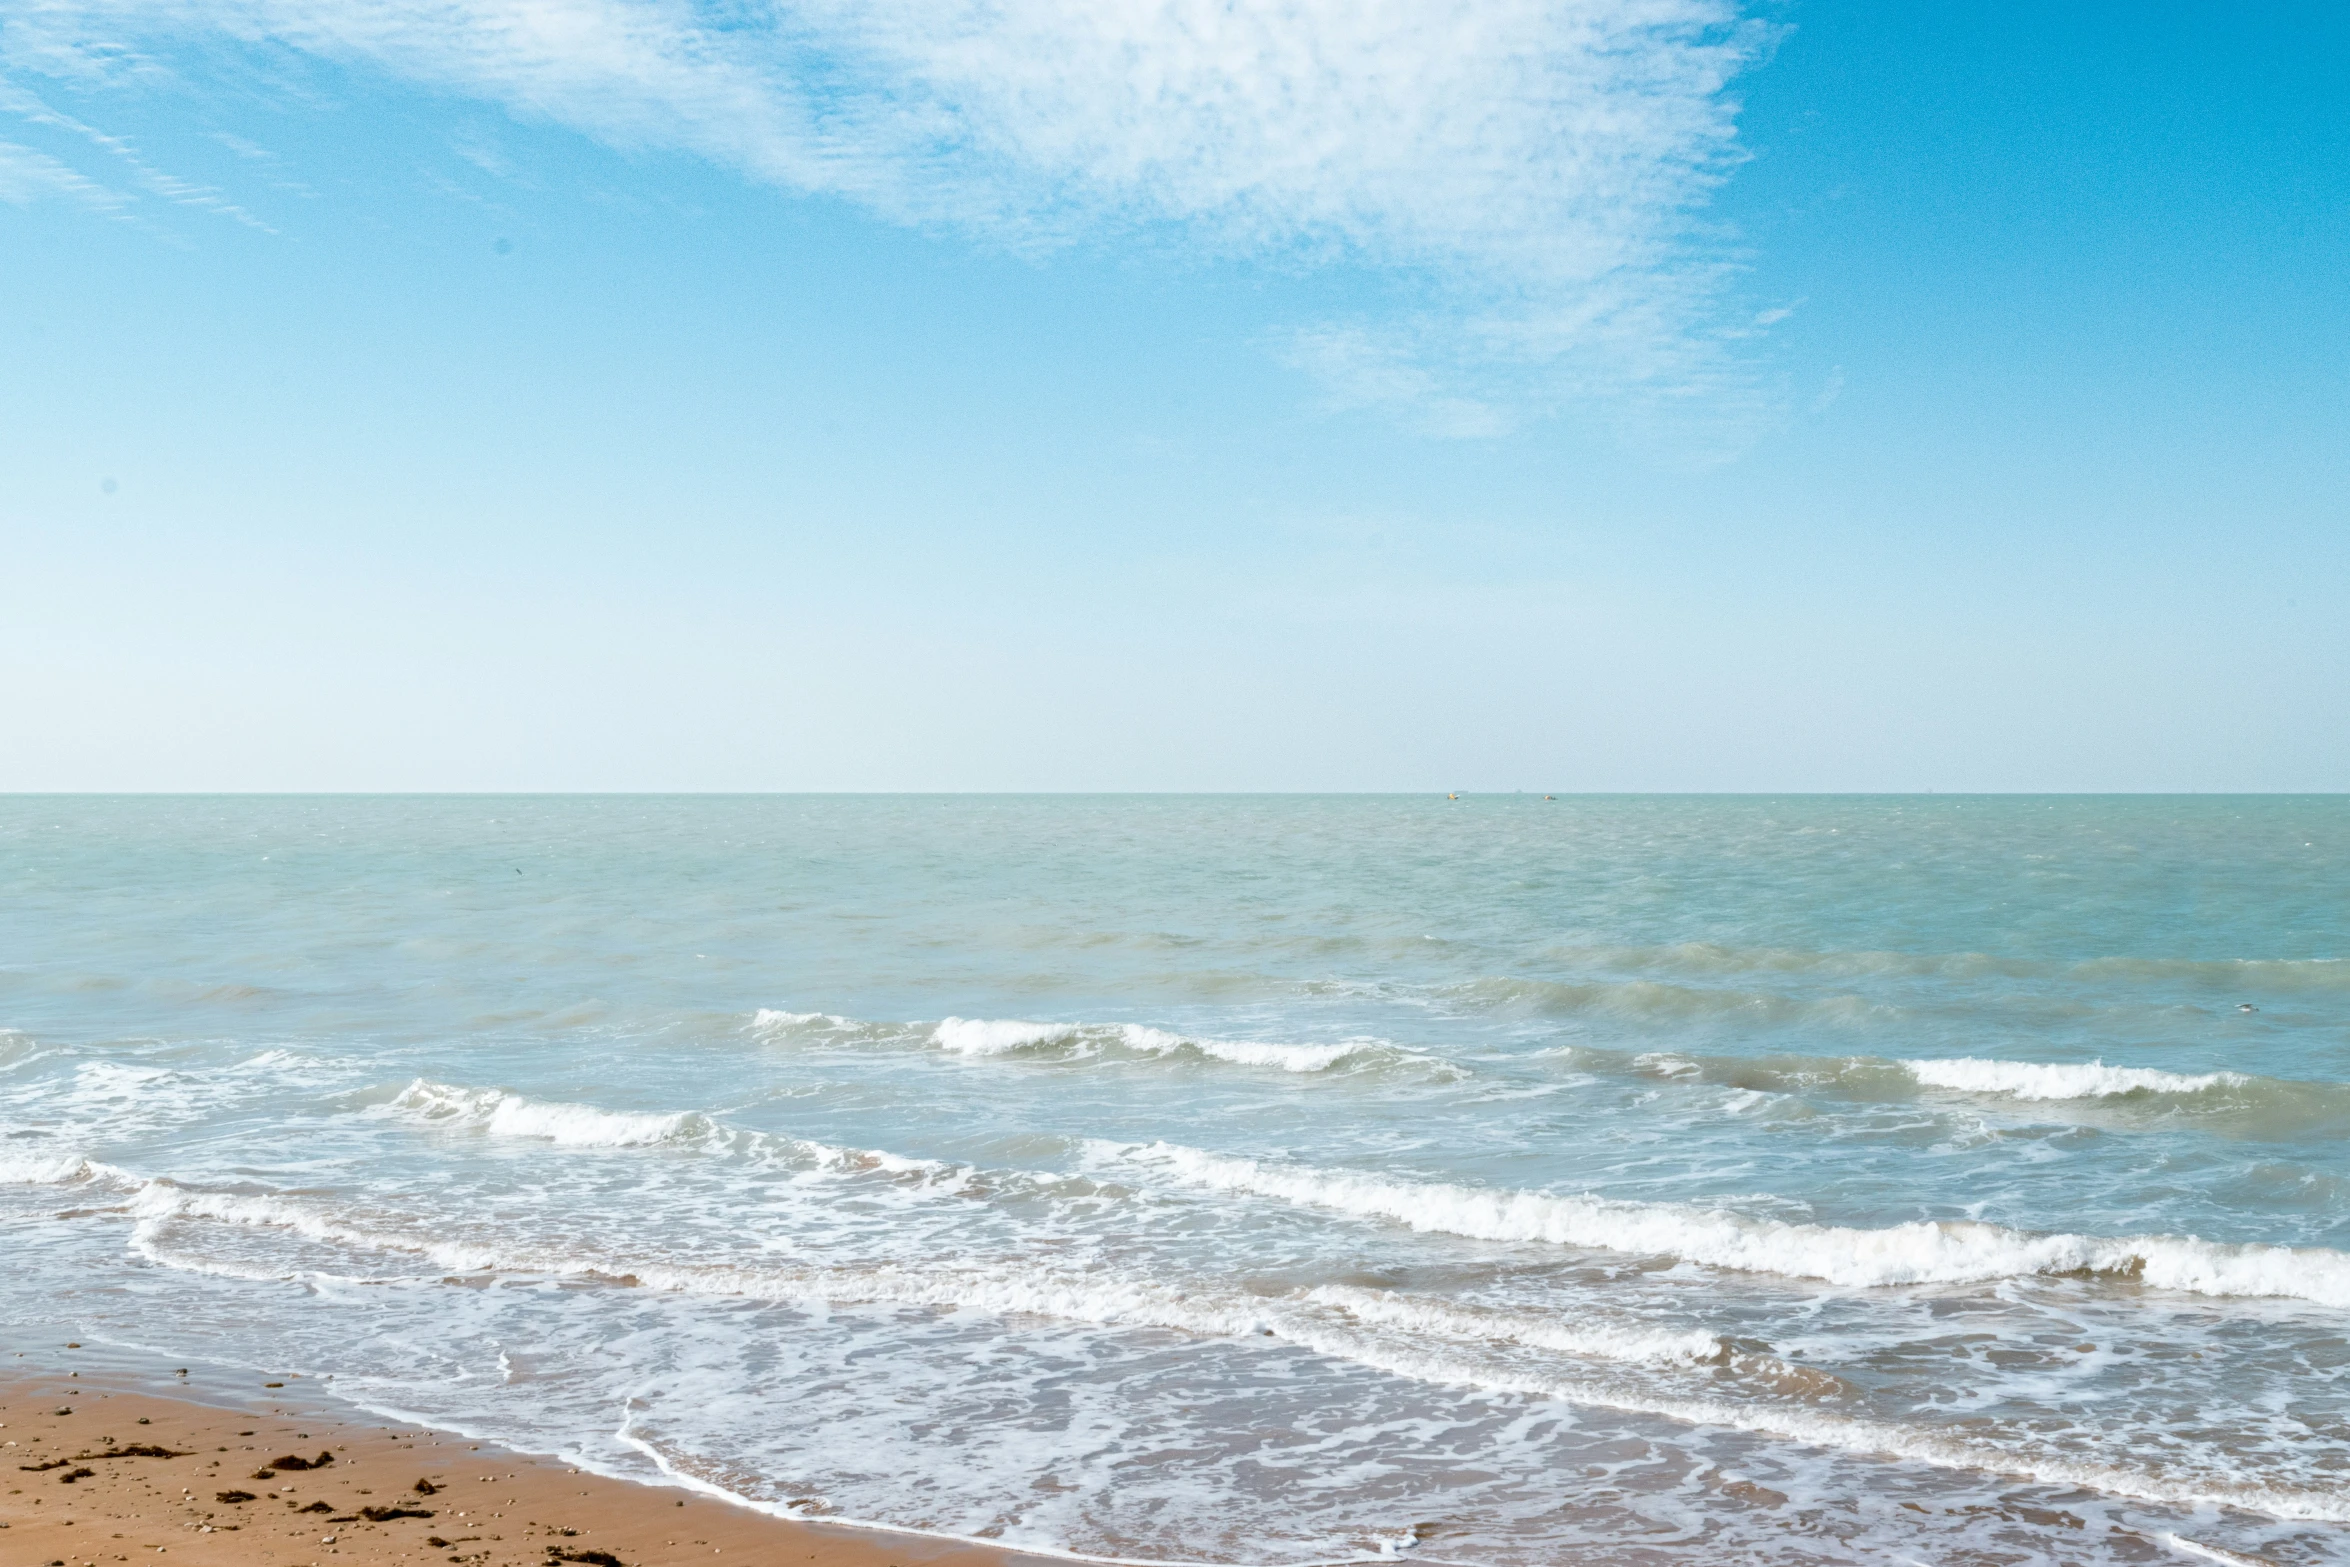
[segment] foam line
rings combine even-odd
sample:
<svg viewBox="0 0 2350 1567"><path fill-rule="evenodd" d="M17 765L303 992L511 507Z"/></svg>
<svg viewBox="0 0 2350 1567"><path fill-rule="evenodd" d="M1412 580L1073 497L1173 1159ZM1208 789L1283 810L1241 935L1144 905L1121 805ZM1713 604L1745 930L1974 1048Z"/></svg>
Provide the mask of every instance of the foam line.
<svg viewBox="0 0 2350 1567"><path fill-rule="evenodd" d="M2038 1234L1975 1221L1921 1221L1875 1229L1792 1223L1699 1206L1414 1182L1208 1153L1163 1142L1139 1147L1093 1144L1092 1155L1146 1168L1196 1188L1262 1196L1474 1239L1555 1244L1676 1258L1703 1265L1861 1286L1980 1282L2035 1275L2100 1274L2203 1295L2294 1298L2350 1308L2350 1255L2324 1248L2221 1244L2176 1235L2106 1238L2066 1233Z"/></svg>
<svg viewBox="0 0 2350 1567"><path fill-rule="evenodd" d="M1913 1060L1902 1064L1922 1086L2040 1101L2093 1099L2132 1094L2195 1095L2217 1088L2241 1088L2254 1080L2232 1070L2190 1075L2155 1069L2108 1066L2097 1060L2084 1064L2052 1064L1968 1058Z"/></svg>
<svg viewBox="0 0 2350 1567"><path fill-rule="evenodd" d="M310 1239L419 1256L450 1272L500 1272L592 1277L657 1289L795 1303L879 1303L1043 1316L1113 1327L1153 1326L1222 1337L1261 1337L1413 1380L1617 1408L1692 1424L1743 1430L1830 1448L1885 1455L2176 1504L2235 1506L2286 1518L2350 1522L2350 1496L2267 1485L2231 1475L2159 1475L2050 1452L2027 1432L2005 1441L1825 1410L1758 1391L1750 1402L1675 1394L1636 1374L1641 1367L1561 1357L1534 1369L1477 1355L1478 1343L1541 1344L1541 1327L1498 1323L1499 1313L1399 1297L1375 1306L1381 1291L1263 1298L1235 1291L1015 1266L741 1268L677 1263L445 1237L446 1227L387 1215L368 1222L339 1214L321 1200L273 1192L210 1193L156 1178L143 1183L123 1209L142 1227L192 1219L284 1229ZM1467 1343L1438 1336L1459 1329L1464 1314L1473 1320ZM175 1266L171 1252L154 1246L149 1255ZM1603 1346L1605 1334L1581 1341L1586 1352Z"/></svg>
<svg viewBox="0 0 2350 1567"><path fill-rule="evenodd" d="M2209 1545L2175 1533L2166 1533L2163 1537L2166 1544L2176 1553L2224 1564L2224 1567L2278 1567L2275 1563L2266 1558L2248 1555Z"/></svg>
<svg viewBox="0 0 2350 1567"><path fill-rule="evenodd" d="M618 1112L586 1105L535 1100L500 1089L450 1086L418 1078L391 1101L391 1108L431 1123L477 1127L493 1135L538 1139L569 1147L640 1147L705 1138L716 1129L707 1118L691 1112L666 1114Z"/></svg>
<svg viewBox="0 0 2350 1567"><path fill-rule="evenodd" d="M465 1127L493 1136L542 1141L577 1149L677 1148L738 1155L794 1168L814 1168L846 1173L877 1171L956 1180L972 1173L968 1167L730 1127L700 1112L616 1112L584 1104L535 1100L502 1089L455 1086L418 1078L386 1104L387 1111L431 1125Z"/></svg>
<svg viewBox="0 0 2350 1567"><path fill-rule="evenodd" d="M1412 1065L1465 1076L1458 1065L1377 1038L1359 1037L1320 1044L1197 1037L1140 1024L1095 1024L949 1016L932 1026L865 1023L831 1014L762 1008L752 1014L750 1030L771 1037L801 1031L882 1041L921 1042L946 1052L975 1059L1033 1054L1061 1061L1135 1057L1212 1062L1312 1074L1341 1065Z"/></svg>

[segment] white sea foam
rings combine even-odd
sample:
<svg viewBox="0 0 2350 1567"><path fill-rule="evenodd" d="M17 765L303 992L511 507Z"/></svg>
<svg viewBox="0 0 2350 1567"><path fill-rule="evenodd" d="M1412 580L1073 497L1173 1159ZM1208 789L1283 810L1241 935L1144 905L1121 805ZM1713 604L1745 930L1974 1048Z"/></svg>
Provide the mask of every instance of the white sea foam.
<svg viewBox="0 0 2350 1567"><path fill-rule="evenodd" d="M1394 1049L1383 1041L1359 1038L1324 1044L1304 1044L1195 1038L1130 1023L1119 1028L1119 1040L1127 1049L1145 1054L1172 1055L1188 1052L1229 1063L1248 1066L1267 1066L1298 1073L1320 1072L1344 1060L1374 1052Z"/></svg>
<svg viewBox="0 0 2350 1567"><path fill-rule="evenodd" d="M1728 1352L1720 1336L1700 1330L1675 1330L1585 1307L1573 1320L1474 1306L1435 1298L1345 1285L1323 1285L1308 1290L1302 1298L1311 1303L1336 1307L1362 1323L1393 1327L1455 1342L1487 1342L1511 1344L1612 1361L1675 1364L1722 1361Z"/></svg>
<svg viewBox="0 0 2350 1567"><path fill-rule="evenodd" d="M109 1164L90 1159L79 1150L55 1147L46 1141L27 1138L0 1142L0 1182L23 1185L68 1186L92 1183L120 1185L126 1190L138 1184L137 1179Z"/></svg>
<svg viewBox="0 0 2350 1567"><path fill-rule="evenodd" d="M950 1016L929 1027L864 1023L832 1014L759 1009L748 1026L757 1033L776 1034L821 1024L828 1030L881 1038L920 1039L949 1053L976 1058L1035 1052L1063 1061L1136 1056L1198 1060L1306 1074L1322 1072L1342 1063L1387 1061L1416 1064L1457 1075L1459 1067L1377 1038L1359 1036L1331 1042L1309 1043L1203 1037L1140 1024L1096 1024Z"/></svg>
<svg viewBox="0 0 2350 1567"><path fill-rule="evenodd" d="M412 1255L450 1272L511 1272L599 1278L653 1289L791 1303L908 1305L1243 1338L1269 1338L1408 1379L1611 1407L1859 1452L1877 1453L2177 1504L2242 1506L2286 1518L2350 1522L2350 1500L2336 1492L2268 1485L2233 1474L2169 1469L2161 1473L2092 1461L2048 1448L2027 1431L1989 1437L1854 1415L1767 1395L1748 1401L1678 1394L1607 1360L1706 1359L1702 1338L1628 1334L1612 1323L1589 1335L1452 1303L1335 1287L1274 1298L1032 1264L730 1267L597 1255L569 1248L533 1246L487 1235L453 1238L446 1227L388 1214L365 1218L338 1213L323 1200L281 1193L202 1191L157 1179L144 1184L125 1207L142 1225L143 1252L165 1265L254 1276L245 1263L213 1263L156 1243L151 1226L196 1219L281 1229L311 1240ZM1481 1343L1563 1349L1573 1359L1534 1366L1479 1353Z"/></svg>
<svg viewBox="0 0 2350 1567"><path fill-rule="evenodd" d="M999 1055L1041 1046L1070 1046L1088 1055L1117 1050L1149 1056L1174 1057L1188 1055L1244 1066L1267 1067L1298 1073L1320 1072L1349 1059L1376 1053L1409 1055L1378 1039L1356 1038L1323 1045L1201 1038L1137 1024L1093 1025L949 1017L937 1025L930 1038L943 1049L971 1056Z"/></svg>
<svg viewBox="0 0 2350 1567"><path fill-rule="evenodd" d="M539 1139L570 1147L639 1147L681 1140L706 1133L712 1128L707 1118L691 1112L669 1114L620 1112L579 1104L534 1100L499 1089L454 1087L419 1078L390 1102L391 1108L431 1123L477 1127L494 1135Z"/></svg>
<svg viewBox="0 0 2350 1567"><path fill-rule="evenodd" d="M577 1149L670 1147L701 1150L787 1168L821 1170L851 1174L875 1171L959 1182L974 1174L970 1166L907 1157L881 1150L859 1149L728 1126L700 1112L617 1112L590 1105L530 1099L501 1089L455 1086L418 1078L388 1103L388 1110L433 1125L464 1125L493 1135L539 1140Z"/></svg>
<svg viewBox="0 0 2350 1567"><path fill-rule="evenodd" d="M957 1054L982 1056L1002 1054L1037 1045L1064 1042L1079 1033L1076 1025L948 1017L934 1028L931 1039L942 1048Z"/></svg>
<svg viewBox="0 0 2350 1567"><path fill-rule="evenodd" d="M279 1263L246 1261L198 1246L172 1244L167 1237L167 1225L161 1221L136 1222L127 1245L129 1252L157 1266L214 1277L261 1284L297 1281L315 1285L331 1281L345 1283L379 1283L379 1279L327 1273L317 1270L291 1269Z"/></svg>
<svg viewBox="0 0 2350 1567"><path fill-rule="evenodd" d="M1609 1362L1676 1364L1722 1361L1726 1347L1715 1334L1666 1328L1592 1306L1572 1321L1357 1286L1325 1285L1273 1296L1071 1268L1056 1261L910 1266L880 1263L756 1267L598 1254L568 1244L548 1246L481 1232L478 1225L435 1225L391 1212L354 1211L326 1196L265 1190L220 1190L124 1175L127 1197L120 1210L139 1222L151 1247L155 1226L196 1219L286 1232L314 1242L420 1257L447 1271L592 1275L691 1294L837 1304L878 1303L977 1309L1121 1326L1153 1326L1221 1336L1274 1336L1328 1348L1328 1330L1352 1325L1398 1329L1420 1337L1462 1343L1510 1344ZM172 1254L204 1268L212 1265L180 1247ZM262 1277L240 1262L239 1276Z"/></svg>
<svg viewBox="0 0 2350 1567"><path fill-rule="evenodd" d="M1986 1437L1821 1409L1787 1401L1735 1402L1729 1399L1681 1396L1607 1372L1581 1377L1494 1364L1455 1348L1370 1339L1359 1335L1304 1335L1297 1339L1303 1346L1414 1380L1530 1395L1657 1415L1691 1424L1752 1432L1834 1449L1910 1459L1941 1467L2012 1475L2045 1484L2079 1487L2173 1505L2241 1507L2283 1518L2335 1522L2350 1521L2350 1498L2335 1490L2272 1485L2234 1472L2197 1473L2178 1465L2161 1472L2086 1459L2050 1449L2028 1432Z"/></svg>
<svg viewBox="0 0 2350 1567"><path fill-rule="evenodd" d="M751 1026L755 1031L768 1032L803 1026L819 1022L838 1027L849 1026L849 1020L835 1015L818 1012L796 1012L761 1007L754 1012Z"/></svg>
<svg viewBox="0 0 2350 1567"><path fill-rule="evenodd" d="M1648 1052L1633 1056L1631 1064L1635 1071L1647 1075L1671 1078L1694 1078L1702 1075L1705 1068L1698 1062L1677 1052Z"/></svg>
<svg viewBox="0 0 2350 1567"><path fill-rule="evenodd" d="M2172 1550L2180 1554L2220 1563L2225 1567L2277 1567L2269 1558L2248 1555L2203 1543L2173 1532L2167 1532L2161 1537Z"/></svg>
<svg viewBox="0 0 2350 1567"><path fill-rule="evenodd" d="M291 1070L308 1070L318 1068L323 1064L317 1058L282 1048L270 1048L236 1063L230 1070L241 1072L266 1072L281 1073Z"/></svg>
<svg viewBox="0 0 2350 1567"><path fill-rule="evenodd" d="M1978 1282L2014 1277L2079 1273L2117 1276L2160 1288L2218 1296L2299 1298L2331 1306L2350 1306L2350 1255L2326 1248L2223 1244L2176 1236L2100 1237L2066 1233L2037 1234L1975 1221L1921 1221L1874 1229L1794 1223L1699 1206L1416 1182L1213 1154L1163 1142L1145 1146L1090 1145L1095 1156L1139 1165L1196 1187L1263 1196L1405 1225L1412 1229L1493 1241L1547 1243L1674 1258L1713 1267L1818 1279L1853 1287Z"/></svg>
<svg viewBox="0 0 2350 1567"><path fill-rule="evenodd" d="M2232 1070L2188 1075L2156 1069L2109 1066L2097 1060L2083 1065L2001 1061L1975 1057L1910 1061L1901 1064L1923 1086L2038 1101L2093 1099L2136 1093L2193 1094L2224 1087L2242 1087L2252 1080Z"/></svg>
<svg viewBox="0 0 2350 1567"><path fill-rule="evenodd" d="M30 1035L16 1029L0 1028L0 1071L11 1071L45 1058L51 1053L41 1049Z"/></svg>

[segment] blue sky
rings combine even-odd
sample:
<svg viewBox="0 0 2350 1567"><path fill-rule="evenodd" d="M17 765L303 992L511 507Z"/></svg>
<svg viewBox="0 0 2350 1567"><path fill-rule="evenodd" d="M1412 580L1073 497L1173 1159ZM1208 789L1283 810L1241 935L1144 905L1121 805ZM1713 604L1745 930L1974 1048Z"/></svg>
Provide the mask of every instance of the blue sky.
<svg viewBox="0 0 2350 1567"><path fill-rule="evenodd" d="M2350 787L2350 16L2337 7L1728 5L1677 0L902 5L320 0L0 0L0 788L2339 789Z"/></svg>

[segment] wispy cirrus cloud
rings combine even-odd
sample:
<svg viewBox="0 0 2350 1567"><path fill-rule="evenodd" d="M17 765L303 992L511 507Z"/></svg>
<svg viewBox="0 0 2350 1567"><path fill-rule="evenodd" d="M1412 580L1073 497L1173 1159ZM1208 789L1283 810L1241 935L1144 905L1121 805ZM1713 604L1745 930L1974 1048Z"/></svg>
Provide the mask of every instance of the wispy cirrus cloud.
<svg viewBox="0 0 2350 1567"><path fill-rule="evenodd" d="M214 186L174 175L151 164L131 142L103 131L59 110L0 78L0 109L14 114L25 123L63 131L114 157L140 191L169 203L206 210L253 228L271 232L269 226ZM84 186L109 198L102 202L85 197L85 203L113 210L126 205L119 193L80 175L49 155L34 153L35 159L71 174L77 193Z"/></svg>
<svg viewBox="0 0 2350 1567"><path fill-rule="evenodd" d="M1322 376L1338 401L1392 408L1435 430L1483 434L1565 402L1633 399L1751 413L1754 315L1729 308L1734 269L1700 221L1708 197L1739 161L1731 83L1770 42L1731 0L572 0L20 0L8 27L11 59L122 60L191 40L291 48L499 104L619 146L681 149L790 190L842 197L903 223L974 233L1018 250L1139 240L1300 267L1337 264L1373 269L1398 303L1371 319L1301 324L1283 357Z"/></svg>
<svg viewBox="0 0 2350 1567"><path fill-rule="evenodd" d="M0 201L22 206L45 200L63 200L98 212L117 213L129 203L121 193L98 183L44 152L0 139Z"/></svg>

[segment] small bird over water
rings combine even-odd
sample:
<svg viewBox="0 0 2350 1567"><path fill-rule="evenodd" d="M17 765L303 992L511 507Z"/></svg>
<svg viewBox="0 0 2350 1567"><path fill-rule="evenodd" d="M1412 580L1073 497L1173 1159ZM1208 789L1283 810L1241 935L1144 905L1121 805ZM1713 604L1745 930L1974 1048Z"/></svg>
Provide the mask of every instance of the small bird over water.
<svg viewBox="0 0 2350 1567"><path fill-rule="evenodd" d="M2252 1013L2257 1012L2261 1009L2250 1003L2239 1003L2237 1009L2240 1013Z"/></svg>

